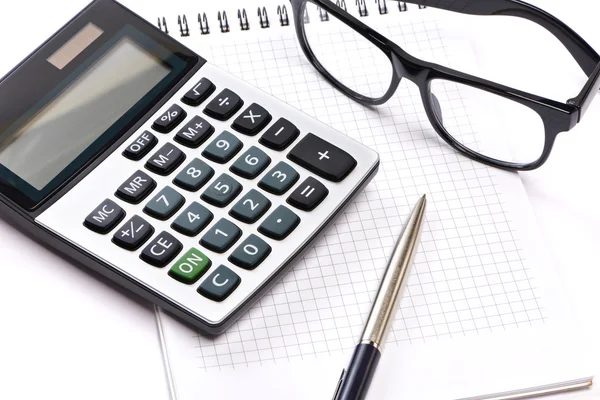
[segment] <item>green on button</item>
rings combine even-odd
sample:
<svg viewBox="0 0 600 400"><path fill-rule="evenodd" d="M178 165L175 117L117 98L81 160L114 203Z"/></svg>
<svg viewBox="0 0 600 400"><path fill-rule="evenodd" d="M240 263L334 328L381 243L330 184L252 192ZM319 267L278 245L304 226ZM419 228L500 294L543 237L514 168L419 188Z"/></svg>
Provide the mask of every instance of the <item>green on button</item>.
<svg viewBox="0 0 600 400"><path fill-rule="evenodd" d="M208 270L211 265L211 260L200 251L194 248L192 248L175 263L171 268L169 272L169 275L182 283L191 284L195 282Z"/></svg>

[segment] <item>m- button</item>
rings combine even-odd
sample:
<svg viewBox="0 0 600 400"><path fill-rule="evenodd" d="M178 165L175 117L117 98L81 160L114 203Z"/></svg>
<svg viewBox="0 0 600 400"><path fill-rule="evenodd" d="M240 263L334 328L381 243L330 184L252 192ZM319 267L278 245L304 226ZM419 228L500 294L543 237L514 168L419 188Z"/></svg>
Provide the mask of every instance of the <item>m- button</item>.
<svg viewBox="0 0 600 400"><path fill-rule="evenodd" d="M356 167L357 163L355 159L346 152L309 132L289 153L288 158L298 164L321 177L334 182L340 182Z"/></svg>

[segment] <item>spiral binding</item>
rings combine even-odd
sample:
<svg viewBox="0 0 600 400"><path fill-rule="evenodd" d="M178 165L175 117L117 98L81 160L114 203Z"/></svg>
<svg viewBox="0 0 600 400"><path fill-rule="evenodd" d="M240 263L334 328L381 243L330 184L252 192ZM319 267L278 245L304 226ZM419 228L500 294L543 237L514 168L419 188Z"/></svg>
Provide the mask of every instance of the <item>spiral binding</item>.
<svg viewBox="0 0 600 400"><path fill-rule="evenodd" d="M267 29L271 27L271 22L268 15L267 8L263 7L258 7L257 12L258 23L261 29ZM284 4L278 6L276 10L278 17L279 25L283 27L290 26L290 17L286 5ZM186 37L191 36L191 32L186 15L182 14L177 16L177 23L179 27L179 33L181 37ZM244 7L238 10L237 15L241 31L246 31L250 30L250 20ZM198 13L197 18L201 35L209 35L211 31L206 13ZM218 11L217 16L219 24L219 28L222 33L226 33L231 31L231 29L226 11ZM383 15L391 13L386 0L374 0L379 14ZM355 5L357 6L360 17L365 17L369 15L366 0L355 0ZM157 27L166 34L170 34L165 16L157 18ZM318 7L319 17L320 21L325 22L330 21L330 16L326 9ZM398 9L401 12L405 12L408 8L406 2L401 1L397 1ZM346 0L336 0L335 5L347 11L347 7ZM310 23L310 16L305 9L303 19L305 24ZM418 9L425 9L426 6L419 5Z"/></svg>

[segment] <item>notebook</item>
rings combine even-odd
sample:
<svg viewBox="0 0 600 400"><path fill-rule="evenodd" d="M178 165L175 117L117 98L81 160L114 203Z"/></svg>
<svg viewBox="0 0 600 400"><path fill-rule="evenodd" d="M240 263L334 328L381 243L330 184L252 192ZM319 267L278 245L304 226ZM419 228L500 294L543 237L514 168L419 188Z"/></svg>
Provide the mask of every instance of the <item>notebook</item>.
<svg viewBox="0 0 600 400"><path fill-rule="evenodd" d="M290 13L281 2L200 4L173 1L168 10L158 4L140 6L133 0L123 2L211 62L380 152L382 164L377 177L306 255L303 260L226 333L214 338L204 337L162 311L156 310L172 397L181 400L202 398L329 399L360 333L395 240L419 195L426 192L430 201L417 255L382 357L368 399L511 399L534 393L548 393L591 385L592 376L585 362L585 346L539 236L519 175L486 167L458 155L437 136L424 113L417 88L403 81L396 96L382 107L368 108L355 103L333 89L308 63L297 44ZM451 26L442 12L394 2L341 2L337 4L367 22L417 56L458 67L476 60L458 26ZM472 116L458 102L455 116L476 124L477 118L498 118L499 109ZM322 29L327 34L327 15L304 16Z"/></svg>

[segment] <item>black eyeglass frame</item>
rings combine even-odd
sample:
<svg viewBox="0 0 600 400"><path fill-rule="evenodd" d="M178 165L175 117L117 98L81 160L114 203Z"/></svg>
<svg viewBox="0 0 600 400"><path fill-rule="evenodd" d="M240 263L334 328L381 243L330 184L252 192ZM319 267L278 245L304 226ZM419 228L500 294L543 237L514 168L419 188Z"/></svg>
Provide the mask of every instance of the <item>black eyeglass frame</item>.
<svg viewBox="0 0 600 400"><path fill-rule="evenodd" d="M494 1L468 0L423 0L406 2L472 15L500 15L520 17L541 25L558 38L576 60L588 77L588 81L578 96L563 103L532 94L413 57L396 44L362 22L329 0L291 0L296 32L302 49L308 59L319 72L336 88L359 103L367 105L380 105L388 101L396 91L402 78L406 78L418 85L427 115L437 133L452 147L473 160L492 166L508 170L518 171L533 170L546 163L558 134L572 129L580 122L600 88L600 55L584 40L568 26L548 13L530 4L517 0L498 0ZM473 151L459 142L445 129L434 108L434 98L431 91L431 82L437 79L445 80L466 85L498 95L521 104L535 111L542 119L545 130L545 142L541 156L535 161L528 163L513 163L495 159ZM309 2L320 7L353 29L383 51L391 61L393 73L389 90L380 98L370 98L352 90L331 75L319 61L311 49L304 28L304 17L305 5Z"/></svg>

